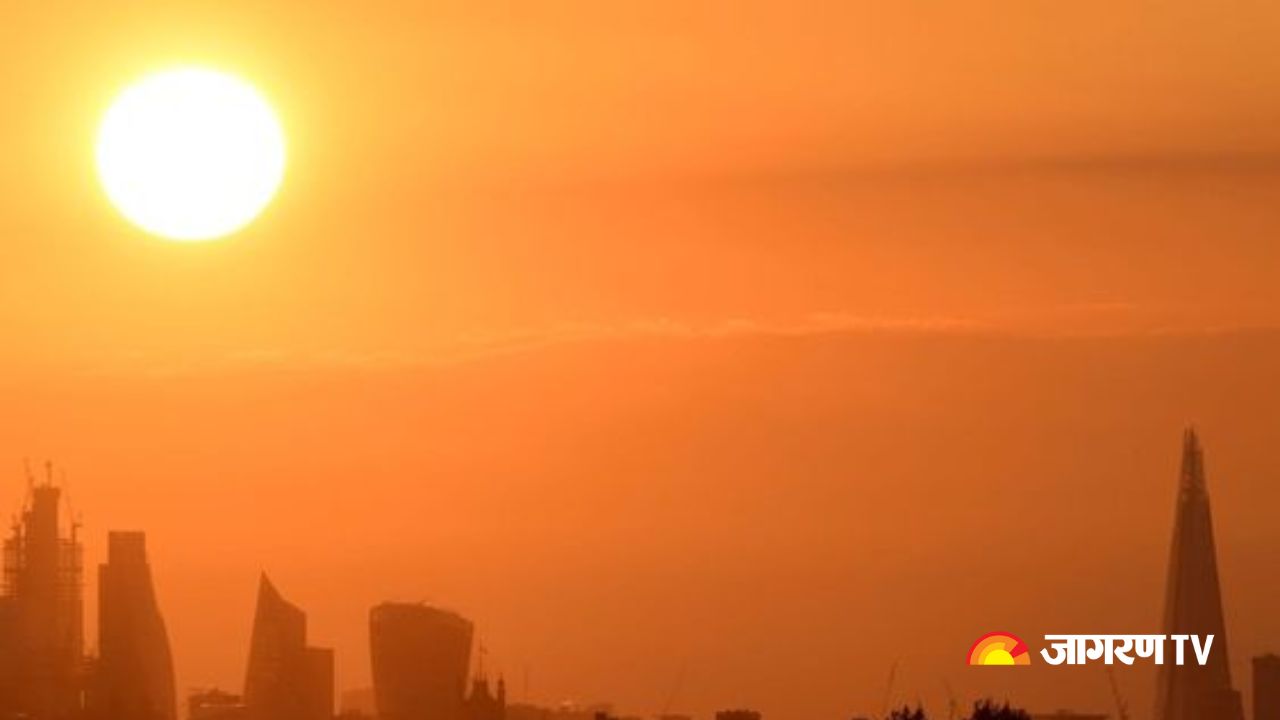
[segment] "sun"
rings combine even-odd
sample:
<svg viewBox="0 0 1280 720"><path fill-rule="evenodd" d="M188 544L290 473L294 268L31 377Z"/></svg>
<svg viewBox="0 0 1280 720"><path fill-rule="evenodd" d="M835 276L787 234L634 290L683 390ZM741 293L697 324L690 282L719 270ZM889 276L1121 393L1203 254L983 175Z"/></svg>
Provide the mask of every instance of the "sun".
<svg viewBox="0 0 1280 720"><path fill-rule="evenodd" d="M201 241L222 237L241 229L259 215L274 196L283 179L286 156L285 136L274 111L262 95L247 83L231 75L209 69L189 67L158 72L141 78L117 96L102 120L97 136L96 157L98 174L111 203L130 221L151 234L175 241Z"/></svg>

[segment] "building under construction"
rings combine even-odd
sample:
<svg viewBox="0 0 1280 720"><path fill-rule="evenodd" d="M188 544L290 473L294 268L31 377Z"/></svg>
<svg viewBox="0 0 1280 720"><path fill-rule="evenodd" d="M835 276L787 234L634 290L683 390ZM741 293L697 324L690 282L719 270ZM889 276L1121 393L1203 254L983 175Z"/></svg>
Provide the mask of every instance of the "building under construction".
<svg viewBox="0 0 1280 720"><path fill-rule="evenodd" d="M3 546L3 588L0 597L0 718L24 717L39 720L66 720L80 714L84 705L85 673L82 609L83 582L82 551L75 522L70 523L68 534L63 536L60 520L61 492L49 476L40 483L29 477L27 501Z"/></svg>

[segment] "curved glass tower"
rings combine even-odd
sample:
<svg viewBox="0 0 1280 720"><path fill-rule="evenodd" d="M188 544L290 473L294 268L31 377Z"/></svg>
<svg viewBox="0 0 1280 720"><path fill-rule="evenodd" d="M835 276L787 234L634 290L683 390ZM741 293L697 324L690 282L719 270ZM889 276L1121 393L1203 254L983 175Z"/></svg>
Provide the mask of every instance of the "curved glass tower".
<svg viewBox="0 0 1280 720"><path fill-rule="evenodd" d="M100 655L97 667L95 709L100 716L114 720L175 720L176 702L172 658L166 628L157 603L146 554L145 535L140 532L113 532L109 534L108 562L99 567L99 635Z"/></svg>

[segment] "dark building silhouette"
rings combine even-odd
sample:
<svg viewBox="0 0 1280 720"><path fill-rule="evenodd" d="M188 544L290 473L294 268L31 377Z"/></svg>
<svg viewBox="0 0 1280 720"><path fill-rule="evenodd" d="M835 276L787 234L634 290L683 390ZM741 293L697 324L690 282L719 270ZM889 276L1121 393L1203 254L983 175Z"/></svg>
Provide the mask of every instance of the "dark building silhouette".
<svg viewBox="0 0 1280 720"><path fill-rule="evenodd" d="M339 704L339 715L357 715L369 717L375 717L377 713L372 686L351 689L343 691L340 695Z"/></svg>
<svg viewBox="0 0 1280 720"><path fill-rule="evenodd" d="M61 536L59 517L61 491L49 481L31 485L28 503L3 545L3 591L0 595L0 718L21 716L35 720L63 720L82 713L86 662L83 655L82 548L77 537L77 527L73 522L68 536Z"/></svg>
<svg viewBox="0 0 1280 720"><path fill-rule="evenodd" d="M464 703L464 715L466 720L505 720L506 700L505 682L500 677L497 682L496 691L491 691L487 678L481 673L473 681L471 690Z"/></svg>
<svg viewBox="0 0 1280 720"><path fill-rule="evenodd" d="M523 703L512 703L506 707L506 720L596 720L601 717L610 720L642 720L638 717L616 714L612 703L603 702L580 705L570 702L564 702L552 708Z"/></svg>
<svg viewBox="0 0 1280 720"><path fill-rule="evenodd" d="M1031 714L1031 720L1107 720L1109 716L1104 713L1092 713L1080 712L1064 709L1060 709L1050 713Z"/></svg>
<svg viewBox="0 0 1280 720"><path fill-rule="evenodd" d="M516 702L508 705L505 712L505 716L507 720L550 720L552 713L551 709L527 703Z"/></svg>
<svg viewBox="0 0 1280 720"><path fill-rule="evenodd" d="M1280 657L1272 653L1252 658L1253 678L1253 720L1280 720Z"/></svg>
<svg viewBox="0 0 1280 720"><path fill-rule="evenodd" d="M284 600L264 574L260 584L245 685L244 702L249 720L333 720L334 675L332 650L307 646L306 617L301 610Z"/></svg>
<svg viewBox="0 0 1280 720"><path fill-rule="evenodd" d="M91 699L93 714L97 717L113 720L176 720L176 699L172 658L166 628L156 600L146 553L145 536L142 532L111 532L108 539L108 562L99 567L99 655L96 665Z"/></svg>
<svg viewBox="0 0 1280 720"><path fill-rule="evenodd" d="M247 713L242 696L214 688L205 690L198 690L189 695L187 703L188 707L188 720L245 720Z"/></svg>
<svg viewBox="0 0 1280 720"><path fill-rule="evenodd" d="M384 603L372 609L370 615L370 643L376 705L380 720L464 720L466 684L469 673L473 631L473 623L454 613L420 604Z"/></svg>
<svg viewBox="0 0 1280 720"><path fill-rule="evenodd" d="M1194 660L1179 666L1169 658L1159 667L1158 674L1155 720L1244 720L1240 694L1232 687L1228 659L1228 650L1202 450L1194 430L1189 428L1185 436L1167 585L1163 632L1169 635L1179 634L1214 635L1213 645L1206 665L1200 666Z"/></svg>
<svg viewBox="0 0 1280 720"><path fill-rule="evenodd" d="M761 720L762 716L760 712L746 709L734 709L732 710L724 710L716 712L715 717L716 720Z"/></svg>

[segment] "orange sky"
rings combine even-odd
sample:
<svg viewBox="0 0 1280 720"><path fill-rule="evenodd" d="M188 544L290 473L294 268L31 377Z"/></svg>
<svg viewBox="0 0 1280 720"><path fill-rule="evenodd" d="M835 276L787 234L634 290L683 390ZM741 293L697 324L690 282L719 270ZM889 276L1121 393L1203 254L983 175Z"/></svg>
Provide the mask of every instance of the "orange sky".
<svg viewBox="0 0 1280 720"><path fill-rule="evenodd" d="M534 700L614 698L638 712L657 710L682 662L689 667L683 706L760 705L775 719L876 711L891 658L903 657L903 698L940 702L941 677L963 692L996 691L952 665L976 635L996 628L1032 633L1148 622L1157 608L1181 423L1204 424L1216 507L1233 522L1220 541L1240 680L1245 653L1280 646L1280 628L1251 583L1280 538L1261 509L1276 501L1267 429L1274 426L1280 300L1277 201L1280 194L1280 10L1268 3L996 1L979 4L564 3L505 11L389 4L133 3L123 10L50 3L7 8L0 32L0 79L10 98L0 119L0 398L0 467L8 456L17 506L22 456L53 456L68 467L94 543L109 526L149 530L183 684L239 685L251 594L261 565L312 615L317 641L337 644L341 687L365 683L364 608L386 597L437 599L475 617L510 673L530 665ZM109 208L92 174L92 132L112 95L142 72L193 61L250 78L281 111L291 155L281 195L254 225L228 241L186 246L143 237ZM1065 691L1034 673L1020 691L1029 703L1105 707L1105 681L1085 678ZM1061 539L1092 512L1108 513L1081 540L1094 555L1073 556ZM1133 501L1099 509L1077 484ZM1149 682L1126 679L1135 707L1145 707ZM1013 576L1013 589L987 594L986 583ZM996 541L1005 531L1033 539L1012 547Z"/></svg>

